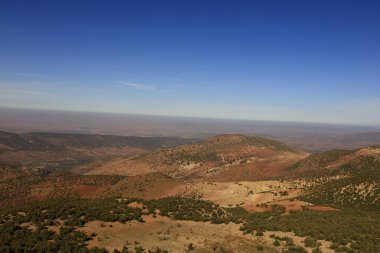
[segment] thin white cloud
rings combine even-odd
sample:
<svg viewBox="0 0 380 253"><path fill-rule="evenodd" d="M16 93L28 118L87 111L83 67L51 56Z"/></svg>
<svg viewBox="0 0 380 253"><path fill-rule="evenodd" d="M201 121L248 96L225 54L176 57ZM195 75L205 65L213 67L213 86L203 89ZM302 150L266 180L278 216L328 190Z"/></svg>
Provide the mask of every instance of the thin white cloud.
<svg viewBox="0 0 380 253"><path fill-rule="evenodd" d="M1 95L5 96L8 95L49 95L49 92L37 86L31 85L28 86L26 85L11 83L0 81L0 89Z"/></svg>
<svg viewBox="0 0 380 253"><path fill-rule="evenodd" d="M30 73L14 72L0 72L2 74L4 74L12 76L24 77L29 78L46 79L54 79L55 77L47 75L37 74Z"/></svg>
<svg viewBox="0 0 380 253"><path fill-rule="evenodd" d="M173 85L165 85L165 87L169 87L170 88L174 87L178 88L185 87L191 87L189 85L181 84L175 84Z"/></svg>
<svg viewBox="0 0 380 253"><path fill-rule="evenodd" d="M117 83L124 86L132 88L139 90L154 91L156 90L156 87L151 85L141 84L128 82L122 81L118 81Z"/></svg>
<svg viewBox="0 0 380 253"><path fill-rule="evenodd" d="M176 81L178 82L182 81L180 78L174 77L169 77L169 80Z"/></svg>

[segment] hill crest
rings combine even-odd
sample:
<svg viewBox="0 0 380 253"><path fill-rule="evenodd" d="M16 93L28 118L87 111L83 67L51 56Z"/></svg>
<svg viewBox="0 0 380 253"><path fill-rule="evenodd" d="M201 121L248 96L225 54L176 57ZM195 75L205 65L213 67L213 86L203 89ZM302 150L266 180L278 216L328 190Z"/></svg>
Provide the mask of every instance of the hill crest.
<svg viewBox="0 0 380 253"><path fill-rule="evenodd" d="M288 166L305 157L307 153L287 146L280 142L262 137L248 136L233 134L226 134L222 135L218 135L194 144L188 144L169 149L161 149L139 155L129 159L123 159L106 164L89 172L91 174L111 174L134 175L149 172L161 172L176 178L189 179L202 179L224 181L255 180L266 178L271 178L284 167Z"/></svg>

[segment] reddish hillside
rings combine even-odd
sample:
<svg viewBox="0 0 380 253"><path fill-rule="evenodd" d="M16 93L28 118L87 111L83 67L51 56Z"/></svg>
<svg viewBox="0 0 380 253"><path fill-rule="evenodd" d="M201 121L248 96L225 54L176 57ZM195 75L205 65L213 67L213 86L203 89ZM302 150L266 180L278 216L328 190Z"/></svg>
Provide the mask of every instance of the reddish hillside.
<svg viewBox="0 0 380 253"><path fill-rule="evenodd" d="M287 146L280 142L264 138L239 135L219 135L198 143L185 145L170 149L159 150L147 153L128 159L120 159L99 166L88 172L88 174L102 174L135 175L151 172L161 172L175 178L188 179L204 179L224 181L257 180L271 178L282 175L281 170L304 158L307 154L304 152Z"/></svg>

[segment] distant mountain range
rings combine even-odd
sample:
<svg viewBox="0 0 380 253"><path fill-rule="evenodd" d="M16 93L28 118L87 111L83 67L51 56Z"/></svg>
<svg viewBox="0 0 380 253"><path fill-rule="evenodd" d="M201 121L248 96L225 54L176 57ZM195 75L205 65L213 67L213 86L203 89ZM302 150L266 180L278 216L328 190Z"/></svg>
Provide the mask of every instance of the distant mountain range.
<svg viewBox="0 0 380 253"><path fill-rule="evenodd" d="M107 147L122 148L127 146L130 147L139 148L149 150L160 148L174 147L179 145L198 141L200 139L192 138L166 137L146 137L126 136L104 135L77 134L67 133L25 133L19 134L0 131L0 142L3 150L8 149L12 150L33 151L61 151L73 148L98 148Z"/></svg>
<svg viewBox="0 0 380 253"><path fill-rule="evenodd" d="M169 148L188 143L195 143L200 139L192 138L166 137L146 137L124 136L102 135L77 134L67 133L13 133L0 131L0 162L15 167L19 167L27 165L28 167L68 169L82 164L86 164L92 162L101 162L116 158L124 157L124 158L159 148Z"/></svg>
<svg viewBox="0 0 380 253"><path fill-rule="evenodd" d="M314 135L299 137L277 137L275 138L289 145L305 150L312 152L325 151L336 149L356 149L380 144L380 132L366 132L364 133L348 134L344 135L344 134L325 136L321 135Z"/></svg>

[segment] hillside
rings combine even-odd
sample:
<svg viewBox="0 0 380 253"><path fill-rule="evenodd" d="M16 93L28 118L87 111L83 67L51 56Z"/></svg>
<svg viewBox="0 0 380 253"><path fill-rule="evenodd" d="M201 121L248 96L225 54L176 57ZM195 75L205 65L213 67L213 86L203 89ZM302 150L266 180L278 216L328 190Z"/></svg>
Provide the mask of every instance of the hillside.
<svg viewBox="0 0 380 253"><path fill-rule="evenodd" d="M293 178L300 177L306 179L307 185L305 195L305 199L314 203L333 206L341 208L353 207L369 209L375 209L380 207L380 146L372 146L374 147L365 148L352 151L337 150L314 154L303 160L288 168L289 176Z"/></svg>
<svg viewBox="0 0 380 253"><path fill-rule="evenodd" d="M20 204L29 202L62 197L97 198L111 197L116 198L142 198L146 199L157 198L162 198L175 187L179 186L183 183L160 173L150 173L133 177L129 177L113 175L82 175L73 173L56 171L52 172L44 170L18 169L0 169L0 207Z"/></svg>
<svg viewBox="0 0 380 253"><path fill-rule="evenodd" d="M332 150L324 152L318 153L314 153L302 160L286 168L287 173L286 178L293 178L306 176L311 177L323 176L331 174L337 170L339 166L351 160L355 157L355 151L347 150Z"/></svg>
<svg viewBox="0 0 380 253"><path fill-rule="evenodd" d="M88 174L104 174L135 175L150 172L162 172L175 178L188 179L203 179L221 181L257 180L277 177L283 173L282 169L298 161L305 157L307 153L290 147L280 142L273 140L260 137L237 135L219 135L197 143L185 145L170 149L162 149L142 154L129 159L119 159L102 165L88 172Z"/></svg>

